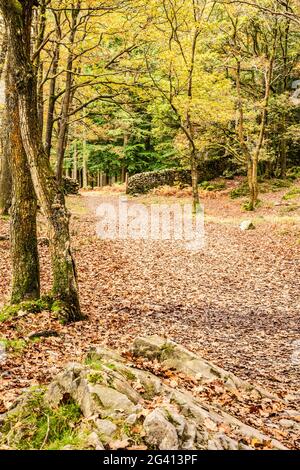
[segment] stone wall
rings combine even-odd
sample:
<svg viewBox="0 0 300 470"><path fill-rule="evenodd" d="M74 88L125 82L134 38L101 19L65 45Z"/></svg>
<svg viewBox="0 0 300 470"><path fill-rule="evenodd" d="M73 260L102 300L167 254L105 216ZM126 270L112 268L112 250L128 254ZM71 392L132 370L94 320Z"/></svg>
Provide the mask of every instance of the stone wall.
<svg viewBox="0 0 300 470"><path fill-rule="evenodd" d="M152 189L162 186L191 185L191 174L189 170L179 169L167 169L162 170L137 174L129 178L127 189L127 194L141 194L146 193ZM206 181L222 175L228 163L227 158L220 158L204 161L199 167L199 182Z"/></svg>

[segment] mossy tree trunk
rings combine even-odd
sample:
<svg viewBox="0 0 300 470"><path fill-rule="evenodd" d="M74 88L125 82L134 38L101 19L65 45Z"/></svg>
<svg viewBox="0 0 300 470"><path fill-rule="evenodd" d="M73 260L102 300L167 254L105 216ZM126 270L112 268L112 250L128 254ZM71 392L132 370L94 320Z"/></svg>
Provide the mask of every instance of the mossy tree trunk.
<svg viewBox="0 0 300 470"><path fill-rule="evenodd" d="M4 129L6 129L6 125L4 113L1 111L1 133L0 137L1 141L1 151L0 174L0 215L8 215L11 204L12 193L11 188L11 175L9 163L8 152L9 150L6 146L6 141L4 138ZM5 67L7 51L7 36L6 31L1 19L0 20L0 35L2 39L0 46L0 79L2 79L3 72Z"/></svg>
<svg viewBox="0 0 300 470"><path fill-rule="evenodd" d="M38 5L34 0L25 0L21 3L14 0L0 0L0 7L6 22L12 55L12 64L14 72L14 79L17 91L19 108L21 135L36 194L47 219L51 254L53 277L53 295L61 303L61 312L66 322L78 321L83 318L80 307L75 265L71 249L69 227L69 214L66 208L63 193L56 179L43 145L41 129L38 118L36 71L33 66L30 54L30 36L33 5Z"/></svg>
<svg viewBox="0 0 300 470"><path fill-rule="evenodd" d="M6 144L10 159L10 164L12 179L12 189L13 197L11 211L11 252L12 258L13 276L11 300L11 304L17 304L23 301L38 299L40 295L39 266L36 219L37 213L37 203L26 155L23 145L19 123L19 117L18 100L15 87L12 79L11 60L10 53L6 73Z"/></svg>
<svg viewBox="0 0 300 470"><path fill-rule="evenodd" d="M3 151L0 178L0 215L4 216L9 215L9 210L11 206L12 194L11 172L10 169L9 164L7 143L3 138L2 149ZM5 119L3 125L6 127Z"/></svg>

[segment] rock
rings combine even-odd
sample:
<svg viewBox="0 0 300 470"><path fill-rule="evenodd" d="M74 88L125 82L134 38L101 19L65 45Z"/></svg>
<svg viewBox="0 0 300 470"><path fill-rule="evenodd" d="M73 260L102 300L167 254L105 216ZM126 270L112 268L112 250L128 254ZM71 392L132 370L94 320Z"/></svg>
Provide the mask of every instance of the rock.
<svg viewBox="0 0 300 470"><path fill-rule="evenodd" d="M67 445L65 446L60 450L65 451L73 451L77 449L73 446L71 445Z"/></svg>
<svg viewBox="0 0 300 470"><path fill-rule="evenodd" d="M136 422L138 418L139 417L135 414L132 414L128 416L125 422L130 425L134 425Z"/></svg>
<svg viewBox="0 0 300 470"><path fill-rule="evenodd" d="M192 450L196 449L195 443L197 434L197 427L195 423L193 422L187 422L185 427L184 430L182 438L182 449L187 450Z"/></svg>
<svg viewBox="0 0 300 470"><path fill-rule="evenodd" d="M91 394L97 397L100 401L103 408L106 409L123 412L125 411L129 412L133 412L135 409L134 404L129 400L127 396L113 389L106 386L98 385L94 385L90 391Z"/></svg>
<svg viewBox="0 0 300 470"><path fill-rule="evenodd" d="M300 429L300 424L290 419L281 419L279 422L281 426L288 429L293 430L299 431Z"/></svg>
<svg viewBox="0 0 300 470"><path fill-rule="evenodd" d="M249 383L240 379L232 373L225 370L206 360L191 352L182 346L174 342L155 335L147 337L137 337L134 341L132 351L135 356L147 358L151 360L158 359L165 368L173 369L177 371L196 378L201 382L220 380L224 382L225 387L231 390L240 389L247 390L249 394L255 391L260 397L276 398L271 393L259 387L254 387Z"/></svg>
<svg viewBox="0 0 300 470"><path fill-rule="evenodd" d="M265 443L273 449L287 449L282 443L272 438L272 432L267 433L275 428L288 429L294 432L299 429L299 412L292 410L280 411L262 431L246 424L235 416L234 405L231 413L223 411L221 404L212 405L214 397L206 400L198 396L190 387L184 390L184 379L180 390L148 371L134 368L113 352L99 348L94 356L89 355L89 360L86 365L71 363L44 389L26 392L4 415L0 415L0 448L8 446L14 450L26 435L27 425L22 426L22 417L28 416L27 408L34 398L34 408L29 408L31 413L45 414L50 406L54 411L64 404L72 403L76 404L81 414L79 422L72 423L72 431L79 439L83 448L103 449L103 443L113 449L119 449L146 445L152 449L169 450L217 449L224 450L252 449ZM173 374L180 372L181 379L187 376L189 385L193 377L193 383L207 381L215 384L217 378L218 387L241 389L234 392L240 400L271 404L279 400L281 410L288 405L280 399L261 398L265 396L258 388L240 380L235 376L214 365L175 343L156 336L145 338L137 338L133 349L136 355L158 359L164 370L171 369ZM7 418L10 422L8 436L4 431ZM41 396L37 406L35 393Z"/></svg>
<svg viewBox="0 0 300 470"><path fill-rule="evenodd" d="M296 410L291 409L291 410L288 409L283 412L284 417L285 416L288 416L292 418L298 420L296 421L300 422L300 412Z"/></svg>
<svg viewBox="0 0 300 470"><path fill-rule="evenodd" d="M95 422L96 425L98 430L102 436L103 435L105 437L110 437L116 432L117 428L117 426L111 421L107 419L96 419Z"/></svg>
<svg viewBox="0 0 300 470"><path fill-rule="evenodd" d="M105 449L96 432L92 432L88 437L86 443L87 446L90 447L94 448L96 450L105 450Z"/></svg>
<svg viewBox="0 0 300 470"><path fill-rule="evenodd" d="M252 221L250 220L246 220L242 222L241 221L240 227L241 231L244 231L251 230L255 229L255 227Z"/></svg>
<svg viewBox="0 0 300 470"><path fill-rule="evenodd" d="M135 196L144 193L146 193L152 189L162 186L172 186L176 185L183 186L190 186L192 182L191 177L191 172L185 169L181 169L171 168L172 169L167 169L137 174L131 176L128 180L127 189L127 193ZM212 160L206 160L201 162L198 167L199 181L208 181L221 175L228 166L228 159L223 157L219 157Z"/></svg>
<svg viewBox="0 0 300 470"><path fill-rule="evenodd" d="M183 347L171 341L168 341L155 335L145 338L136 338L133 345L133 355L145 357L149 359L158 359L165 367L179 371L191 376L199 378L199 381L223 379L226 384L229 388L237 388L242 386L242 381L232 374L205 360L194 354Z"/></svg>
<svg viewBox="0 0 300 470"><path fill-rule="evenodd" d="M123 377L115 377L113 381L113 387L122 394L126 395L129 400L135 404L139 403L141 401L141 397L131 386ZM115 375L117 374L112 374Z"/></svg>
<svg viewBox="0 0 300 470"><path fill-rule="evenodd" d="M187 424L186 420L183 416L176 412L172 411L171 412L169 408L168 411L169 416L170 414L171 421L175 428L179 437L182 437L183 434L185 429L186 429Z"/></svg>
<svg viewBox="0 0 300 470"><path fill-rule="evenodd" d="M106 361L104 362L111 361L120 363L125 362L124 358L116 352L112 350L102 347L94 347L89 350L87 357L87 359L98 361Z"/></svg>
<svg viewBox="0 0 300 470"><path fill-rule="evenodd" d="M166 418L164 414L160 409L156 409L149 414L146 418L144 422L144 427L146 434L145 438L148 444L157 447L161 450L177 450L179 447L179 443L177 433L175 428Z"/></svg>

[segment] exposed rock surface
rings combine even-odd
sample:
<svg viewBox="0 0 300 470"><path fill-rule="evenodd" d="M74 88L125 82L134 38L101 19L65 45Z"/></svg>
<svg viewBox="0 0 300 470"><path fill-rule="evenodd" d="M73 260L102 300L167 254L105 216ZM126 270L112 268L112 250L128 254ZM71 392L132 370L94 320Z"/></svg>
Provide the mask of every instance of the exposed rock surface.
<svg viewBox="0 0 300 470"><path fill-rule="evenodd" d="M161 369L170 376L192 377L200 389L205 383L217 384L235 393L241 391L250 398L255 393L258 401L265 399L275 401L280 399L261 389L253 386L190 352L181 346L157 336L137 338L134 343L131 356L122 357L113 351L96 347L91 350L84 364L73 363L68 365L45 390L28 391L13 408L0 418L1 427L0 448L9 449L37 448L70 450L75 449L150 449L227 449L234 450L263 448L286 449L282 442L247 424L222 408L195 396L185 386L171 385L162 378ZM296 432L299 428L299 412L286 409L281 415L281 425ZM142 368L140 361L146 361L144 366L158 370L156 375ZM62 425L67 426L59 435L59 440L54 428L61 429Z"/></svg>

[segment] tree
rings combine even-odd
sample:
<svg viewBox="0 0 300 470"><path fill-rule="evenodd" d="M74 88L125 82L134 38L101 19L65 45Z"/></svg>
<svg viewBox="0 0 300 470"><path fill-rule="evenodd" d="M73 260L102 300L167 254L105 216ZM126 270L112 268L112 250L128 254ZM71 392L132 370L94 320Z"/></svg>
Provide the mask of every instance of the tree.
<svg viewBox="0 0 300 470"><path fill-rule="evenodd" d="M11 55L9 50L8 59L8 64L6 72L6 154L9 159L12 178L12 191L13 197L11 211L11 248L13 275L11 300L12 304L17 304L23 301L28 300L38 299L40 295L39 262L37 240L37 228L36 224L37 208L37 203L26 155L23 145L19 121L19 115L18 102L11 64Z"/></svg>
<svg viewBox="0 0 300 470"><path fill-rule="evenodd" d="M232 118L233 104L231 97L231 84L227 79L216 54L209 52L210 45L214 40L210 30L213 25L212 17L215 5L203 0L164 0L160 2L155 0L151 2L152 13L152 19L147 26L147 39L142 47L143 53L139 66L140 74L146 69L141 80L145 90L159 103L167 103L173 115L173 125L177 125L179 129L175 141L180 149L184 160L188 161L191 170L193 199L193 209L196 213L199 204L198 181L198 167L203 161L212 136L216 128L221 125L225 125Z"/></svg>
<svg viewBox="0 0 300 470"><path fill-rule="evenodd" d="M6 127L5 117L5 113L1 111L1 132L0 139L1 143L0 172L0 215L8 215L11 204L11 174L10 170L8 154L8 150L5 139L3 134ZM1 38L0 53L0 79L2 86L4 82L3 79L3 71L4 71L7 53L7 35L5 30L5 26L1 20L0 25L0 34Z"/></svg>
<svg viewBox="0 0 300 470"><path fill-rule="evenodd" d="M81 313L79 301L76 271L71 248L69 229L69 214L66 208L63 194L55 178L47 155L43 146L41 129L38 117L37 82L36 75L31 56L31 28L33 7L38 5L35 0L25 0L21 2L16 0L0 0L0 7L7 27L8 39L12 60L12 79L17 91L19 112L19 120L23 145L25 150L35 191L48 222L48 229L50 244L53 275L53 294L60 303L61 307L61 313L67 322L79 320L83 318Z"/></svg>

